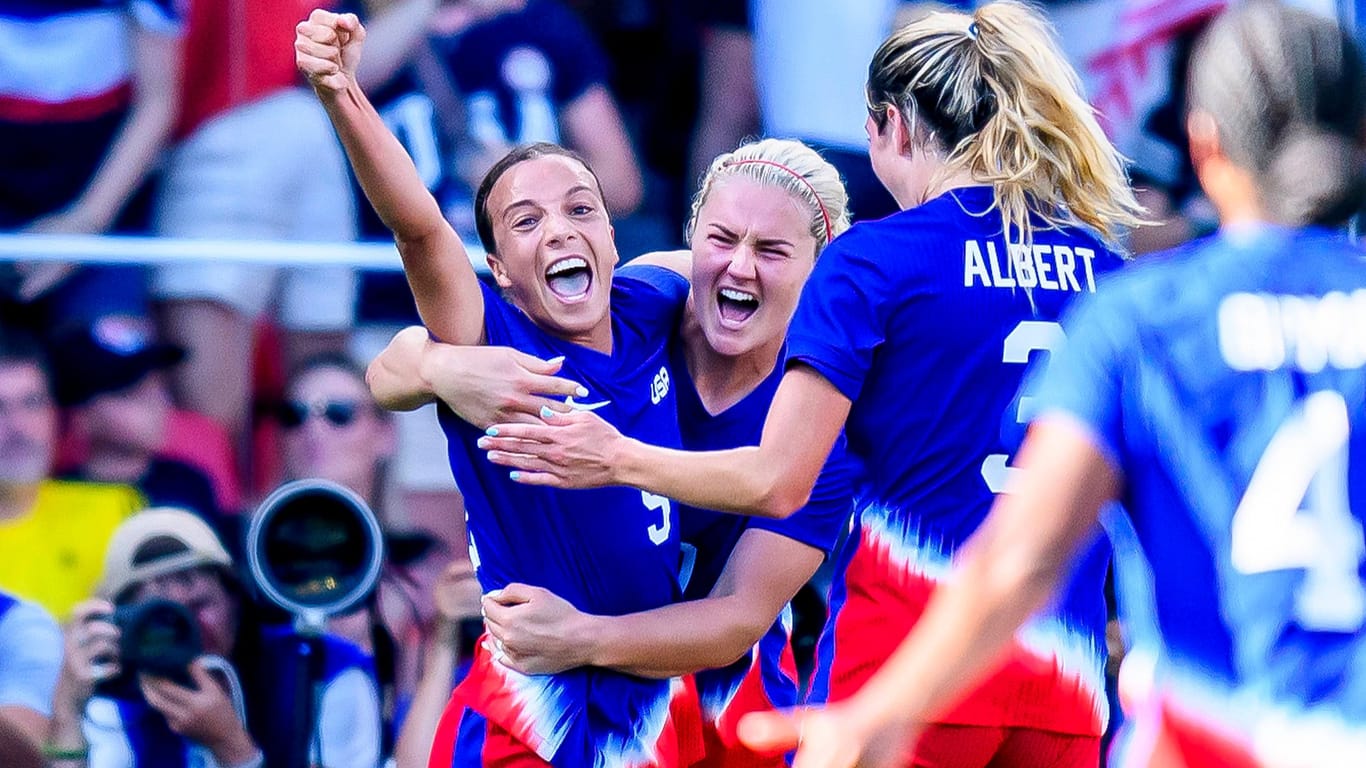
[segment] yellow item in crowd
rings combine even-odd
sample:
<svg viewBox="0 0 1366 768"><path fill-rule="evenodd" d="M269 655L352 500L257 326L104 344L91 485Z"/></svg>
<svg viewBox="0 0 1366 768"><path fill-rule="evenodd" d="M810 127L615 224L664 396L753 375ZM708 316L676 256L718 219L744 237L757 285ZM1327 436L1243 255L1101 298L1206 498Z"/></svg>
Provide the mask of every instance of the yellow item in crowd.
<svg viewBox="0 0 1366 768"><path fill-rule="evenodd" d="M142 496L131 486L47 480L41 485L36 502L30 511L12 520L0 521L0 588L39 604L61 622L65 622L77 603L95 595L104 569L106 550L115 529L121 522L144 506Z"/></svg>

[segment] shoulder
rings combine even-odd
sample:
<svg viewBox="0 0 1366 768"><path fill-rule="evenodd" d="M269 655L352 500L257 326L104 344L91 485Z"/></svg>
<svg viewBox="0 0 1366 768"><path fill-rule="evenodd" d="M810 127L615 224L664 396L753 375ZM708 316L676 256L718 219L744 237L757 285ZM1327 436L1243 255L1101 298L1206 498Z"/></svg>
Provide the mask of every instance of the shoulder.
<svg viewBox="0 0 1366 768"><path fill-rule="evenodd" d="M352 642L336 635L328 634L323 636L323 649L327 668L330 676L336 676L353 669L357 670L367 675L373 674L374 668L373 659Z"/></svg>
<svg viewBox="0 0 1366 768"><path fill-rule="evenodd" d="M1202 238L1165 251L1146 254L1128 260L1122 268L1109 273L1100 279L1097 300L1108 303L1123 304L1143 304L1157 301L1183 286L1189 287L1195 272L1201 269L1203 256L1219 247L1215 238Z"/></svg>
<svg viewBox="0 0 1366 768"><path fill-rule="evenodd" d="M688 279L675 271L661 266L642 265L623 268L614 275L612 286L612 312L617 318L629 321L663 322L670 327L676 323L688 297L690 286Z"/></svg>
<svg viewBox="0 0 1366 768"><path fill-rule="evenodd" d="M945 201L937 199L919 207L900 211L881 219L859 222L831 242L820 256L816 268L854 268L871 270L883 275L893 275L914 271L922 264L938 264L943 261L933 257L949 246L961 249L964 238L963 228L945 216Z"/></svg>
<svg viewBox="0 0 1366 768"><path fill-rule="evenodd" d="M40 606L25 600L11 598L0 592L0 648L22 649L30 653L47 650L51 651L59 663L61 651L61 631L55 620ZM3 601L12 603L6 611Z"/></svg>

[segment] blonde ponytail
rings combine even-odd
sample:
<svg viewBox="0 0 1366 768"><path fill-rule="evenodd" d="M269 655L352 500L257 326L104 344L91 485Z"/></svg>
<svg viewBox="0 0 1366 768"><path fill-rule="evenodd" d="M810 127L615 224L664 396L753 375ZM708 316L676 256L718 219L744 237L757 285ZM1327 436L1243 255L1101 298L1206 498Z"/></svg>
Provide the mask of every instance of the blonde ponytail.
<svg viewBox="0 0 1366 768"><path fill-rule="evenodd" d="M895 32L875 54L869 73L868 100L876 120L878 104L896 103L911 120L921 120L948 152L945 172L966 169L977 179L992 186L1007 239L1015 243L1032 240L1031 214L1052 226L1085 226L1114 244L1126 229L1141 225L1143 211L1129 186L1123 159L1104 134L1091 107L1082 97L1078 77L1059 50L1047 21L1026 5L1005 1L984 5L972 15L949 12L933 13Z"/></svg>

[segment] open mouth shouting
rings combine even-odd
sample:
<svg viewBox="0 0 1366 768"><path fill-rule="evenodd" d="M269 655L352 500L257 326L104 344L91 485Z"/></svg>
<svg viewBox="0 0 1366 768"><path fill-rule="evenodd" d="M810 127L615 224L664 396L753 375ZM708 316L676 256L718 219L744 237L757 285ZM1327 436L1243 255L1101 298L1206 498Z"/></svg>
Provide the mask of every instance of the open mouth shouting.
<svg viewBox="0 0 1366 768"><path fill-rule="evenodd" d="M552 293L564 302L572 303L584 300L588 295L592 286L593 276L587 260L579 256L569 256L553 262L545 272L546 283Z"/></svg>
<svg viewBox="0 0 1366 768"><path fill-rule="evenodd" d="M742 324L755 314L760 305L760 301L757 296L749 292L733 288L720 288L717 293L717 303L719 316L725 324L735 326Z"/></svg>

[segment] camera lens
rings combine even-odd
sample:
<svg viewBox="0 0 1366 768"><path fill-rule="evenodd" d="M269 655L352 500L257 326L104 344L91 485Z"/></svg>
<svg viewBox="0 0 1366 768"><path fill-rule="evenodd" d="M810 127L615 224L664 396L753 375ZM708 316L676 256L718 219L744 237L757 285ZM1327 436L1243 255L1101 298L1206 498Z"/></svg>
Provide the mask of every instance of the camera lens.
<svg viewBox="0 0 1366 768"><path fill-rule="evenodd" d="M361 520L341 499L322 493L305 493L296 498L293 503L279 512L264 541L266 558L274 567L274 574L280 587L289 597L303 604L323 603L335 594L350 591L363 573L368 554L367 539Z"/></svg>
<svg viewBox="0 0 1366 768"><path fill-rule="evenodd" d="M312 611L329 614L348 610L372 590L378 575L383 550L377 521L361 499L349 490L325 481L313 480L293 482L281 487L263 503L249 535L248 553L251 570L267 597L291 612Z"/></svg>
<svg viewBox="0 0 1366 768"><path fill-rule="evenodd" d="M120 654L123 665L129 672L140 672L170 678L183 683L189 683L188 666L202 652L198 628L192 616L179 604L166 600L157 599L119 607L112 618L120 630Z"/></svg>

